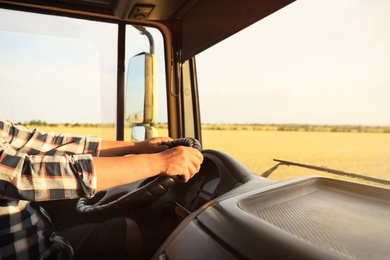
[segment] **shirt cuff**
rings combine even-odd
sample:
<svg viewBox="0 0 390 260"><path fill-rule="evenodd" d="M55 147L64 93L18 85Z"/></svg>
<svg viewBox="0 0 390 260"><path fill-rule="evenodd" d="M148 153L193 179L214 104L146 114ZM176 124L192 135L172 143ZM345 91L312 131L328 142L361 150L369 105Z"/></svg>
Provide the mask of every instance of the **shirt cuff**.
<svg viewBox="0 0 390 260"><path fill-rule="evenodd" d="M82 153L90 154L93 156L99 156L100 152L101 142L101 138L94 136L87 136L86 139L85 143L84 152Z"/></svg>
<svg viewBox="0 0 390 260"><path fill-rule="evenodd" d="M92 158L92 154L83 154L81 155L73 155L74 161L74 165L76 169L78 175L80 187L79 191L80 193L80 197L85 197L90 198L94 196L96 191L96 187L97 183L95 169Z"/></svg>

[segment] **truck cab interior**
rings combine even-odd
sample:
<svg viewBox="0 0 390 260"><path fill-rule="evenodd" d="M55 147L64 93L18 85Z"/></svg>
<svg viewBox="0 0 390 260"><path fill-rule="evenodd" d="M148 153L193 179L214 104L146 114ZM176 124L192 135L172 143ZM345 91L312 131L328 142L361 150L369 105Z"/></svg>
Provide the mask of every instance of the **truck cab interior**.
<svg viewBox="0 0 390 260"><path fill-rule="evenodd" d="M200 172L187 183L181 183L171 178L161 178L144 180L100 193L90 201L62 201L45 205L53 219L54 224L60 226L75 225L84 221L98 221L117 216L129 216L138 222L150 246L147 253L149 259L384 259L390 255L389 239L390 227L388 223L390 189L315 175L278 182L256 174L230 155L217 150L207 149L202 151L204 159ZM125 70L126 26L130 25L141 32L143 27L154 28L161 32L164 45L163 49L167 119L169 136L178 140L174 145L197 146L198 140L200 149L202 138L195 56L205 50L290 4L293 0L161 0L18 0L14 1L0 0L0 9L95 21L111 24L117 28L115 54L116 66L116 103L114 111L116 139L123 140L127 134L125 130L126 119L126 77ZM145 121L154 121L145 119L140 123L145 131L141 134L147 137L153 135L145 125ZM97 204L110 206L97 210L89 206ZM82 209L81 218L75 207Z"/></svg>

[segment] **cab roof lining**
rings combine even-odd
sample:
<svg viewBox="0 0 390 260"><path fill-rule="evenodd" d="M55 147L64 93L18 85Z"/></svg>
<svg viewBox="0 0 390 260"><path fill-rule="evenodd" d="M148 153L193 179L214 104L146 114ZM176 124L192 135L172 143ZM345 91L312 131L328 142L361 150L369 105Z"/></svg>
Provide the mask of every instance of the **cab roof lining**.
<svg viewBox="0 0 390 260"><path fill-rule="evenodd" d="M209 0L91 0L53 0L49 1L37 0L0 0L0 7L21 10L31 10L39 12L57 12L81 15L86 18L91 17L96 17L120 20L132 21L132 17L128 17L137 6L151 6L152 10L145 19L166 24L173 27L179 39L174 39L181 49L181 60L186 60L243 29L291 3L296 0Z"/></svg>

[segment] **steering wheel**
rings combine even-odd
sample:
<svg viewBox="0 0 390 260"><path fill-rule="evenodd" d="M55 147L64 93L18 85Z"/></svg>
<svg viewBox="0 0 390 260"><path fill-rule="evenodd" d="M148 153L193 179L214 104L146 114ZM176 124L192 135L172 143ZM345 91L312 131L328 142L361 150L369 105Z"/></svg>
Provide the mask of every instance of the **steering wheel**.
<svg viewBox="0 0 390 260"><path fill-rule="evenodd" d="M93 222L99 222L119 215L144 206L149 204L155 201L162 196L174 185L179 181L179 176L157 176L131 184L116 187L97 193L93 199L88 199L83 197L79 199L76 205L76 212ZM199 141L193 138L180 138L167 143L166 144L170 148L182 145L192 147L201 151L201 146ZM139 185L140 182L145 182L147 183L137 188L135 186Z"/></svg>

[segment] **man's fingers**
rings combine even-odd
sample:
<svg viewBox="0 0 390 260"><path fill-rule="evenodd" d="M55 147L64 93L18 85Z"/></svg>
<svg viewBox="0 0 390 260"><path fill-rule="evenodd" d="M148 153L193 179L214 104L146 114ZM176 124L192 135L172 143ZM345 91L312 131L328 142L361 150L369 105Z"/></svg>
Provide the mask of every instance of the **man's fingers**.
<svg viewBox="0 0 390 260"><path fill-rule="evenodd" d="M192 163L192 165L189 165L188 170L188 178L184 179L187 180L184 182L186 182L190 179L196 174L199 172L201 165L201 164L203 161L203 157L202 155L198 157L197 156L198 161Z"/></svg>
<svg viewBox="0 0 390 260"><path fill-rule="evenodd" d="M196 174L200 170L200 166L203 161L203 155L197 150L191 147L183 146L178 146L163 152L165 159L165 170L162 171L163 174L170 175L178 175L182 176L182 181L186 182Z"/></svg>

